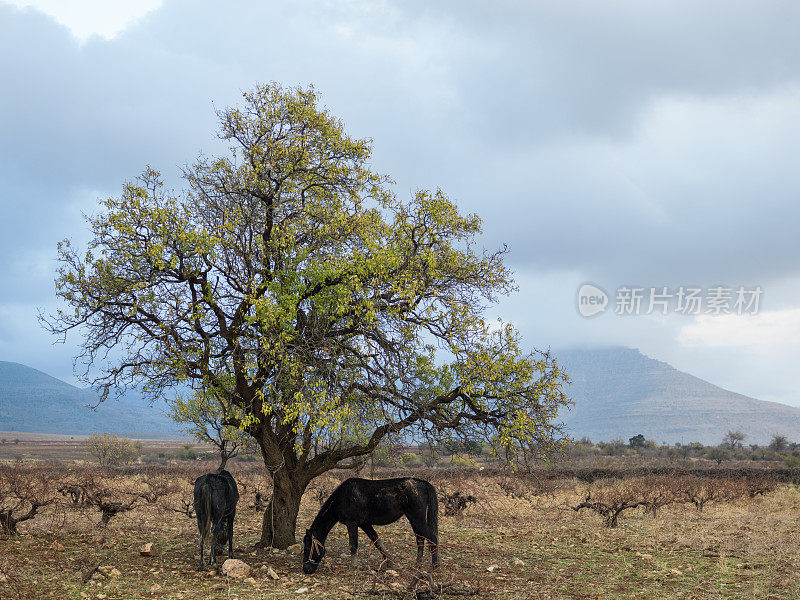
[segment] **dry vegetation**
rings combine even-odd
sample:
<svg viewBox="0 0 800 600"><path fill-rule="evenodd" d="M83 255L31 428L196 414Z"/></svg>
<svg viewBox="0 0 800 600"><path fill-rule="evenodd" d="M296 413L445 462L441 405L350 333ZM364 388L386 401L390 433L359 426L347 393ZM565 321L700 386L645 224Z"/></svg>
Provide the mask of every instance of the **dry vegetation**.
<svg viewBox="0 0 800 600"><path fill-rule="evenodd" d="M197 570L197 528L191 512L191 484L207 466L106 469L41 463L6 463L0 467L0 515L26 516L36 504L34 514L0 536L0 599L86 598L166 599L363 598L645 599L794 599L800 596L800 552L797 545L800 492L795 484L779 484L766 473L727 477L673 474L598 480L588 484L575 479L534 478L500 473L434 470L423 474L437 486L443 503L440 518L443 565L433 574L414 569L415 543L406 521L380 528L382 540L397 562L392 571L380 571L380 558L362 535L359 561L353 566L347 559L347 537L343 527L336 527L329 538L327 557L315 575L303 576L298 555L255 548L263 515L257 497L269 492L269 484L255 465L232 465L242 494L235 529L236 554L253 568L252 578L236 580ZM305 528L319 508L319 503L348 472L319 478L304 497L298 527ZM583 502L610 506L637 504L616 513L616 527L608 527L608 515L592 507L573 511ZM157 556L139 556L140 545L155 541Z"/></svg>

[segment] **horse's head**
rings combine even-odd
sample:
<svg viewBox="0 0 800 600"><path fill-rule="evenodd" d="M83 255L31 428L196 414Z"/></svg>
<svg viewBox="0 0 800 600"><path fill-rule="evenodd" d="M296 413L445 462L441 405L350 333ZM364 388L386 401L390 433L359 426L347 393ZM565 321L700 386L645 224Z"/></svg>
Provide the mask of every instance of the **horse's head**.
<svg viewBox="0 0 800 600"><path fill-rule="evenodd" d="M219 525L214 532L214 536L218 544L223 544L227 543L228 539L228 529L226 521L223 520Z"/></svg>
<svg viewBox="0 0 800 600"><path fill-rule="evenodd" d="M314 537L310 530L306 530L303 540L303 572L310 575L316 571L326 552L324 544Z"/></svg>

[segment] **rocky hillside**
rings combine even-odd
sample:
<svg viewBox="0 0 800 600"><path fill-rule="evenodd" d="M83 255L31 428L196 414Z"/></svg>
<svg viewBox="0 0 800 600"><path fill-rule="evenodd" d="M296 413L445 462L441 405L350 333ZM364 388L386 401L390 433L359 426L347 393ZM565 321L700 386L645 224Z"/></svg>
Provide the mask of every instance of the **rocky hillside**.
<svg viewBox="0 0 800 600"><path fill-rule="evenodd" d="M668 364L645 356L635 349L626 348L580 349L554 352L573 380L568 391L575 403L573 409L562 416L573 437L579 438L586 436L595 441L607 441L617 438L625 440L640 433L650 440L672 444L698 441L704 444L718 444L729 430L740 430L746 434L745 444L767 444L775 433L780 433L792 441L800 441L800 408L755 399L723 389L690 374L679 371Z"/></svg>
<svg viewBox="0 0 800 600"><path fill-rule="evenodd" d="M102 403L95 409L89 408L97 403L98 397L95 392L73 386L37 370L18 363L0 361L0 431L12 431L45 433L84 434L107 431L126 435L169 434L178 432L176 425L163 412L163 404L151 407L137 393L129 393L118 400L110 399Z"/></svg>

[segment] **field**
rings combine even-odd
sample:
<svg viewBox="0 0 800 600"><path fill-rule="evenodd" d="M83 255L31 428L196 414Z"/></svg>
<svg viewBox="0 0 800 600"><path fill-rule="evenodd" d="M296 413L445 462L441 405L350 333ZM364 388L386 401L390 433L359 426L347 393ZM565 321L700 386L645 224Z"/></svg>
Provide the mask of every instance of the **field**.
<svg viewBox="0 0 800 600"><path fill-rule="evenodd" d="M800 548L798 544L800 493L796 485L784 483L708 500L701 512L693 503L675 502L658 508L654 515L638 507L623 511L616 528L605 527L601 516L589 510L572 510L588 493L596 500L639 486L635 494L646 493L653 480L579 482L574 479L544 479L473 470L435 470L422 473L436 485L443 500L439 518L443 564L431 576L428 555L421 571L414 566L414 538L405 520L378 530L395 563L386 570L362 533L357 563L348 561L346 528L337 525L328 540L326 557L317 574L303 575L299 557L291 552L256 548L263 514L253 508L255 490L268 491L269 485L255 464L235 463L231 469L239 482L241 495L234 536L238 556L254 569L248 579L233 579L198 569L196 521L178 512L194 477L206 468L182 465L159 471L142 467L111 471L87 470L77 465L49 466L43 463L23 466L28 478L38 469L51 475L50 484L90 474L118 498L134 496L149 480L159 493L151 501L139 500L130 511L118 513L103 527L97 506L76 504L60 495L57 503L43 507L35 518L19 523L19 535L0 536L0 599L66 598L127 599L159 599L374 598L633 599L795 599L800 597ZM318 479L305 495L298 524L299 535L309 525L323 499L348 472ZM154 541L156 556L140 556L139 547ZM469 499L460 511L453 497ZM444 514L447 506L455 508L456 514Z"/></svg>

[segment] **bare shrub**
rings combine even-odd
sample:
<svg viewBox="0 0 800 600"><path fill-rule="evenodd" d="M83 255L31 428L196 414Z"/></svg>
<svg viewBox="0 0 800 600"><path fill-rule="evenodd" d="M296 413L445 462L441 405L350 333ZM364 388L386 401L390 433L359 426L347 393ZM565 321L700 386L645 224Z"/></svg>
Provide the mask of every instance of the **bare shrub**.
<svg viewBox="0 0 800 600"><path fill-rule="evenodd" d="M681 493L684 501L693 504L701 513L708 502L716 502L732 500L740 496L743 492L743 488L739 487L735 481L729 478L718 478L690 476L682 478L681 487Z"/></svg>
<svg viewBox="0 0 800 600"><path fill-rule="evenodd" d="M72 504L76 506L81 506L85 504L85 492L78 484L70 483L66 483L58 488L58 492L63 496L70 499Z"/></svg>
<svg viewBox="0 0 800 600"><path fill-rule="evenodd" d="M139 492L139 496L149 504L154 504L161 498L180 492L181 488L180 483L173 472L159 469L152 468L147 470L142 478L142 484L144 489Z"/></svg>
<svg viewBox="0 0 800 600"><path fill-rule="evenodd" d="M34 518L40 509L56 502L56 491L57 472L52 465L25 466L20 463L9 464L0 464L0 532L7 534L18 534L17 524Z"/></svg>
<svg viewBox="0 0 800 600"><path fill-rule="evenodd" d="M776 478L770 475L764 474L757 474L746 478L747 493L750 498L760 495L762 496L775 490L778 486L778 482Z"/></svg>
<svg viewBox="0 0 800 600"><path fill-rule="evenodd" d="M683 501L681 481L681 477L675 474L644 477L638 480L642 500L644 509L655 517L659 509L665 506L675 503Z"/></svg>
<svg viewBox="0 0 800 600"><path fill-rule="evenodd" d="M460 515L469 505L477 502L477 499L471 495L464 495L461 491L457 491L451 494L445 493L441 495L441 502L444 507L444 516L451 516Z"/></svg>
<svg viewBox="0 0 800 600"><path fill-rule="evenodd" d="M86 471L80 484L84 494L86 505L96 507L101 512L101 524L106 527L111 519L118 514L132 510L143 499L141 493L126 488L127 483L114 481L113 476L107 472L103 473L97 473Z"/></svg>
<svg viewBox="0 0 800 600"><path fill-rule="evenodd" d="M623 511L647 505L643 496L640 482L628 481L600 483L595 490L588 491L582 502L569 508L577 512L585 508L598 513L603 519L604 526L612 528L618 526L618 518Z"/></svg>

